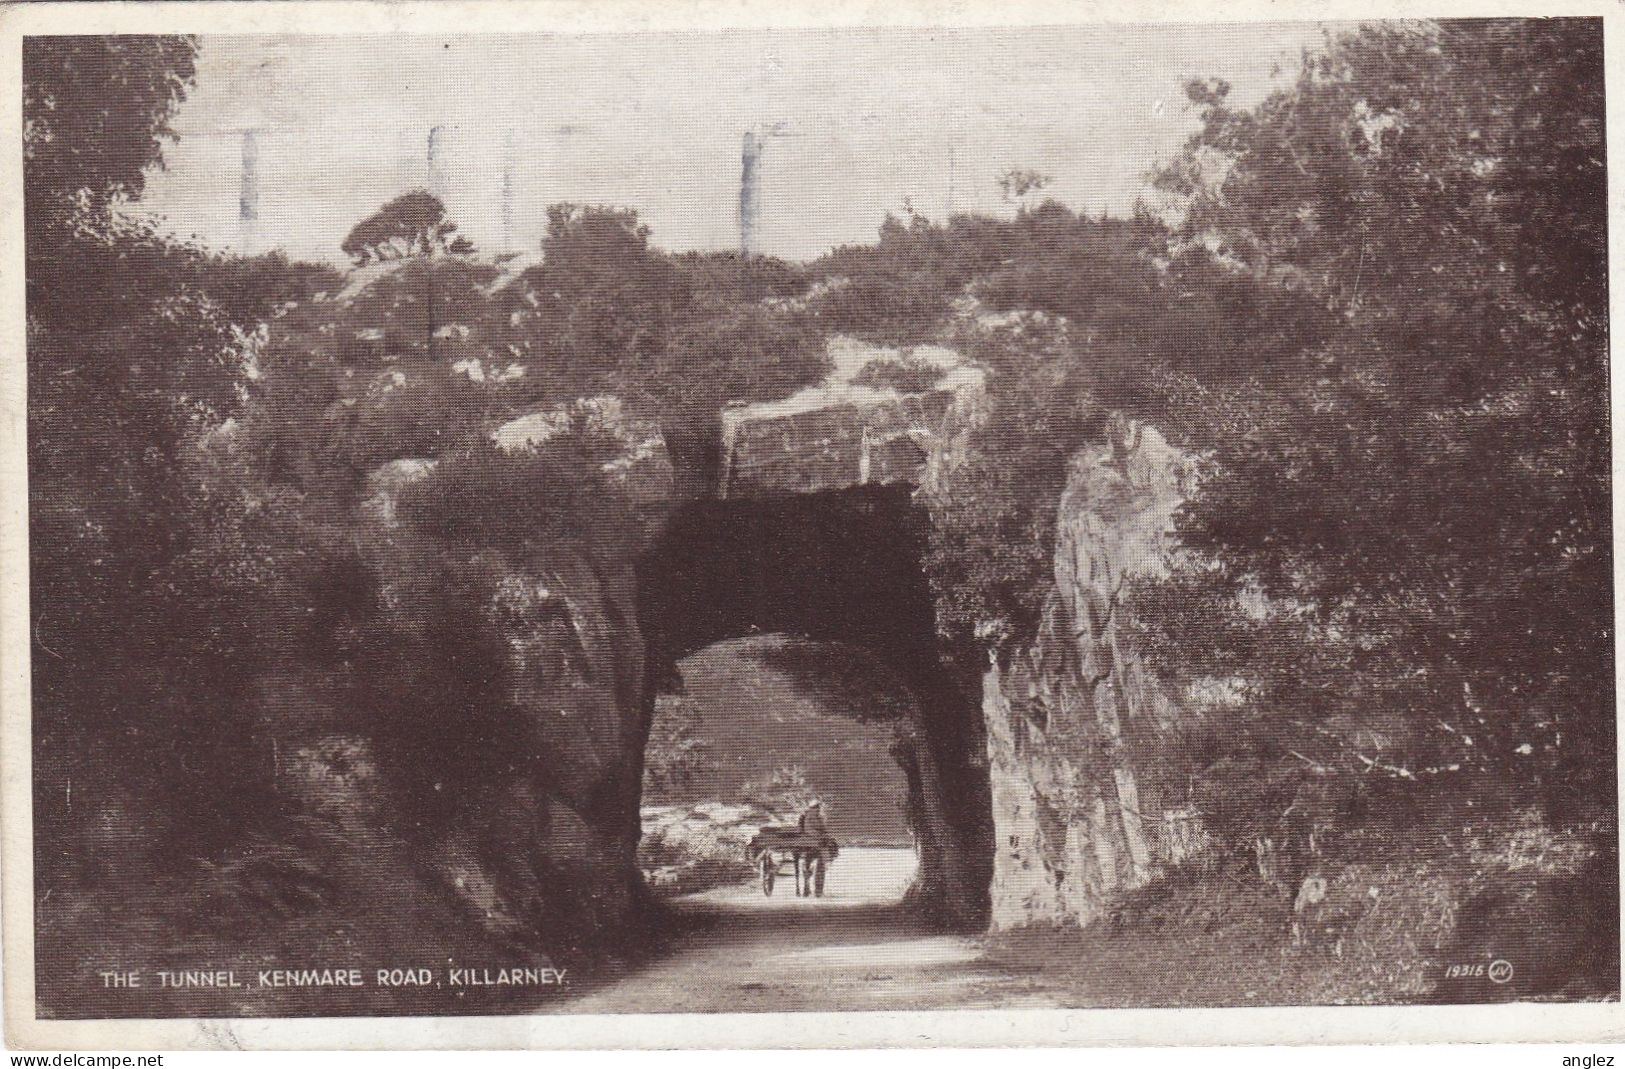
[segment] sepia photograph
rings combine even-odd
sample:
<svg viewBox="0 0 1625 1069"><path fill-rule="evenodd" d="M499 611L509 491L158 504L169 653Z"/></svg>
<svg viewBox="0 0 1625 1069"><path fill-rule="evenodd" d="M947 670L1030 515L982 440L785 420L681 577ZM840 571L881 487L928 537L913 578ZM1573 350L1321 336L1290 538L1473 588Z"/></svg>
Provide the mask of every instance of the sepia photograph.
<svg viewBox="0 0 1625 1069"><path fill-rule="evenodd" d="M300 32L21 32L20 309L7 339L26 426L26 544L7 545L28 617L5 616L17 685L7 691L7 864L32 876L7 886L8 955L26 939L30 1019L63 1021L1378 1007L1615 1003L1621 998L1604 17L1246 20L981 25L779 25L330 33L315 3Z"/></svg>

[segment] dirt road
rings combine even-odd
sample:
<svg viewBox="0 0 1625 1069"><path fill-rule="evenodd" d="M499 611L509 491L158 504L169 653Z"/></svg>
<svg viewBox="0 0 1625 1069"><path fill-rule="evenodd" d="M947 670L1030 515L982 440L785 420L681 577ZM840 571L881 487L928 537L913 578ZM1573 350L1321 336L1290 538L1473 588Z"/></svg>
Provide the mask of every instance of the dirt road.
<svg viewBox="0 0 1625 1069"><path fill-rule="evenodd" d="M694 930L678 938L665 955L612 984L557 1003L556 1010L570 1013L823 1011L970 1008L1042 1008L1054 1006L1035 981L980 962L975 940L928 932L900 908L899 901L913 874L916 858L911 850L848 848L831 868L824 898L798 899L788 877L766 898L756 883L721 888L675 900L676 908L699 922Z"/></svg>

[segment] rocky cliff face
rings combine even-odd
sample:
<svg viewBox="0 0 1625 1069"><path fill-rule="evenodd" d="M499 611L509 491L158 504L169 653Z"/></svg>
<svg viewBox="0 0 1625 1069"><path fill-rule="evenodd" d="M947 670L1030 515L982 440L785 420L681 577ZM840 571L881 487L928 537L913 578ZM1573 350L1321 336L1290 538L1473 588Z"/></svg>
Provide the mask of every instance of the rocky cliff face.
<svg viewBox="0 0 1625 1069"><path fill-rule="evenodd" d="M985 673L983 687L996 843L991 899L994 928L1042 922L1088 923L1114 893L1142 884L1195 848L1199 834L1177 783L1165 782L1152 758L1157 740L1174 725L1178 710L1141 663L1121 633L1116 609L1126 580L1165 573L1187 462L1156 430L1140 424L1119 420L1103 442L1076 455L1059 508L1052 588L1037 639Z"/></svg>
<svg viewBox="0 0 1625 1069"><path fill-rule="evenodd" d="M617 402L602 397L582 403L596 432L622 446L603 466L612 493L625 500L615 522L583 523L581 537L554 538L521 559L509 553L486 553L495 570L469 609L468 628L493 634L502 653L495 670L515 760L482 790L489 796L476 821L455 824L432 849L430 866L472 919L494 935L522 940L527 930L557 938L562 926L577 947L613 941L632 915L637 884L638 794L645 726L642 720L644 647L636 616L634 566L642 543L658 528L672 495L671 466L656 427L623 417ZM403 490L436 470L434 462L401 459L374 472L362 511L381 532L386 552L400 557L395 573L409 578L416 558L411 533L401 530L394 506ZM545 449L570 423L564 412L544 410L496 428L492 440L507 453Z"/></svg>

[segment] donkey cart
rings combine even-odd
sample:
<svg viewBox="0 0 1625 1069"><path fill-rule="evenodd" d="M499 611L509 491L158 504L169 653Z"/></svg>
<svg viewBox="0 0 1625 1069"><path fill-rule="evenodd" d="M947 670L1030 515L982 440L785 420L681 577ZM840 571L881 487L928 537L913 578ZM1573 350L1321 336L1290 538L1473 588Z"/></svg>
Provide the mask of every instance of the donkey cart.
<svg viewBox="0 0 1625 1069"><path fill-rule="evenodd" d="M778 875L792 874L795 878L797 897L822 896L827 866L838 854L838 845L831 836L802 832L799 828L767 826L761 829L748 846L749 855L758 872L764 896L771 896Z"/></svg>

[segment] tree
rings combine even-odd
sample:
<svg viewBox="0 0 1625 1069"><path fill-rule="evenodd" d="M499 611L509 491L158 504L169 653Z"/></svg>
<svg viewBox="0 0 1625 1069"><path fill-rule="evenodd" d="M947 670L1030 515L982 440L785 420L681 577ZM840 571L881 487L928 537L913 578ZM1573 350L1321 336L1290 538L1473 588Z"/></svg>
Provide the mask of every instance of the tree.
<svg viewBox="0 0 1625 1069"><path fill-rule="evenodd" d="M195 285L195 257L114 211L117 199L141 192L144 169L159 161L171 114L193 78L194 41L182 38L35 37L25 41L24 132L28 313L30 514L35 612L51 614L36 636L69 664L93 646L99 620L109 634L119 632L112 621L142 583L173 554L176 533L166 521L182 504L186 491L176 472L177 452L200 408L229 403L230 326ZM54 696L88 681L84 673L57 672L57 658L35 657L37 696L55 711ZM194 399L191 409L178 401L182 392Z"/></svg>
<svg viewBox="0 0 1625 1069"><path fill-rule="evenodd" d="M141 194L147 169L162 162L162 143L175 137L168 121L195 79L196 40L190 37L122 35L30 37L23 44L24 142L26 221L32 227L57 225L81 190L97 203ZM31 240L29 253L38 251Z"/></svg>
<svg viewBox="0 0 1625 1069"><path fill-rule="evenodd" d="M206 836L232 821L254 788L257 765L241 760L251 743L242 698L293 610L301 565L284 551L287 517L275 495L262 494L228 444L230 421L241 415L260 326L286 304L332 282L331 272L276 255L238 260L168 239L122 206L142 191L146 169L161 165L171 117L193 81L196 44L191 38L121 37L31 37L24 43L25 167L30 562L37 819L62 848L41 853L47 864L74 863L73 836L94 811L64 806L64 782L114 764L122 788L142 798L125 819L132 840L164 834ZM208 774L234 765L234 776Z"/></svg>
<svg viewBox="0 0 1625 1069"><path fill-rule="evenodd" d="M547 226L542 245L547 270L552 277L582 292L614 284L628 273L639 281L656 281L665 275L649 246L649 228L640 222L636 211L629 209L561 203L547 208Z"/></svg>
<svg viewBox="0 0 1625 1069"><path fill-rule="evenodd" d="M744 264L694 256L672 257L649 245L649 232L633 210L559 203L549 208L542 263L526 271L517 285L498 297L507 309L507 343L530 359L536 383L545 383L551 396L565 398L607 393L622 397L631 409L661 422L672 451L685 457L714 452L718 444L719 413L725 401L777 399L822 378L828 367L821 339L811 328L807 315L763 296L784 294L805 285L800 274L772 261Z"/></svg>
<svg viewBox="0 0 1625 1069"><path fill-rule="evenodd" d="M457 225L447 219L444 206L440 199L423 190L414 190L389 201L375 213L356 224L341 244L341 249L359 265L371 262L394 260L416 255L425 256L441 253L465 255L474 251L472 243L456 234Z"/></svg>
<svg viewBox="0 0 1625 1069"><path fill-rule="evenodd" d="M719 768L709 744L700 734L703 724L701 710L696 702L684 695L662 695L657 698L651 734L645 752L644 798L646 802L669 799L691 783L698 774Z"/></svg>
<svg viewBox="0 0 1625 1069"><path fill-rule="evenodd" d="M544 262L526 276L538 298L538 306L526 322L544 333L543 341L562 368L577 377L587 389L603 389L607 384L635 386L654 356L663 349L676 312L691 296L670 261L649 246L649 230L632 210L558 203L548 208L548 226L542 243Z"/></svg>
<svg viewBox="0 0 1625 1069"><path fill-rule="evenodd" d="M830 367L823 336L813 330L806 317L755 303L730 304L709 300L695 300L673 323L662 351L654 355L643 380L627 383L629 393L654 395L669 435L675 439L715 433L719 412L730 401L759 401L783 397L822 379Z"/></svg>
<svg viewBox="0 0 1625 1069"><path fill-rule="evenodd" d="M1267 324L1300 315L1317 324L1252 372L1177 368L1168 419L1207 459L1207 473L1178 523L1191 560L1171 584L1138 598L1141 630L1176 678L1225 678L1242 687L1249 723L1228 733L1250 752L1235 767L1305 785L1388 779L1480 790L1520 783L1558 807L1613 793L1613 737L1606 385L1605 198L1600 28L1581 19L1370 25L1332 37L1292 86L1247 111L1230 107L1223 84L1193 83L1204 126L1159 181L1185 208L1167 255L1182 285L1249 292Z"/></svg>

